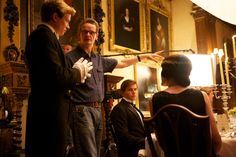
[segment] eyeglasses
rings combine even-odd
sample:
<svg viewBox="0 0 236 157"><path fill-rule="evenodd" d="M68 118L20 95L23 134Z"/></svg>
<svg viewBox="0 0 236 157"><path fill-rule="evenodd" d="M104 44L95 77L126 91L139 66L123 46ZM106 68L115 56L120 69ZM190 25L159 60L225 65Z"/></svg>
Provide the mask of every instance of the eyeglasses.
<svg viewBox="0 0 236 157"><path fill-rule="evenodd" d="M97 32L85 30L81 30L82 35L87 35L89 32L89 36L90 35L94 36Z"/></svg>

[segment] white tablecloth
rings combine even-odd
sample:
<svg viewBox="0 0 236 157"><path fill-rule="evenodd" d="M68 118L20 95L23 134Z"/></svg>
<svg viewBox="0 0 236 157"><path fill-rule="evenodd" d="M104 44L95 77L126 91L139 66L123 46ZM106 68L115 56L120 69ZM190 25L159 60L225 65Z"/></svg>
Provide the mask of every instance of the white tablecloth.
<svg viewBox="0 0 236 157"><path fill-rule="evenodd" d="M164 157L164 153L159 144L154 133L151 134L154 144L154 145L158 154L158 157ZM145 151L146 157L152 157L148 142L147 137L145 140Z"/></svg>
<svg viewBox="0 0 236 157"><path fill-rule="evenodd" d="M221 135L222 139L222 146L220 152L220 156L223 157L236 157L236 116L231 115L227 115L227 117L224 113L223 115L217 115L217 125Z"/></svg>
<svg viewBox="0 0 236 157"><path fill-rule="evenodd" d="M220 152L220 157L236 157L236 137L232 138L224 137L222 137L222 146Z"/></svg>

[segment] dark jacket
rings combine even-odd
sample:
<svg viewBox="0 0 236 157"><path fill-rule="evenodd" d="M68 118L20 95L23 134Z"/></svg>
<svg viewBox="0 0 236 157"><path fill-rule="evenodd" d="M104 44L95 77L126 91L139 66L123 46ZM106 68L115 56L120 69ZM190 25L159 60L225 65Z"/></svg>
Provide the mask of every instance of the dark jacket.
<svg viewBox="0 0 236 157"><path fill-rule="evenodd" d="M136 157L138 156L138 152L140 149L144 149L145 145L145 137L146 137L144 128L141 120L140 117L137 112L138 111L142 117L143 119L143 116L141 112L136 108L136 109L129 103L123 99L122 98L121 102L116 105L113 109L110 116L111 118L112 124L113 124L118 141L117 146L118 144L118 149L119 157Z"/></svg>
<svg viewBox="0 0 236 157"><path fill-rule="evenodd" d="M26 157L37 157L41 156L52 157L60 157L64 156L65 150L65 139L68 116L68 111L69 107L65 95L69 88L74 86L78 82L80 82L80 72L76 69L71 69L67 67L63 51L55 34L45 25L39 25L37 29L33 31L27 41L25 52L26 57L26 61L28 68L31 87L31 92L29 97L26 132Z"/></svg>

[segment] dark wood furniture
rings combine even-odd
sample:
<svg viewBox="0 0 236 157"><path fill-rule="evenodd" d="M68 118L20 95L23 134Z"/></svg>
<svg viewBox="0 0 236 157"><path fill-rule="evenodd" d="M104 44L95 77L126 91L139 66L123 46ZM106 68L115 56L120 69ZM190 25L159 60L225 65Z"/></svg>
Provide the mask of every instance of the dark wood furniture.
<svg viewBox="0 0 236 157"><path fill-rule="evenodd" d="M153 129L154 131L159 143L163 150L166 157L211 157L211 138L209 116L198 115L192 112L188 109L183 106L174 104L170 104L165 106L164 106L152 117L144 120L145 125L148 133L147 137L151 152L153 157L157 157L157 153L151 135Z"/></svg>
<svg viewBox="0 0 236 157"><path fill-rule="evenodd" d="M117 90L117 83L123 79L123 77L111 75L104 75L105 87L105 98L104 98L102 111L103 115L103 149L101 155L101 156L106 157L108 156L117 157L116 149L116 145L112 134L110 118L110 114L114 99L118 99L113 97L117 97L117 93L114 92Z"/></svg>
<svg viewBox="0 0 236 157"><path fill-rule="evenodd" d="M197 52L201 54L207 54L211 53L216 46L216 29L215 27L216 17L207 12L198 6L194 4L193 5L192 11L191 15L192 14L195 21L196 34L197 46Z"/></svg>
<svg viewBox="0 0 236 157"><path fill-rule="evenodd" d="M27 69L24 63L18 62L10 61L0 65L0 74L3 78L4 76L4 81L1 82L1 85L7 87L9 91L9 93L6 98L7 102L10 107L13 114L13 118L11 122L5 126L1 126L0 131L0 152L5 154L3 155L7 156L14 156L11 154L16 154L23 149L22 146L22 142L24 139L24 123L25 123L22 119L23 114L22 113L23 101L27 99L30 87ZM26 113L24 113L24 116L26 116Z"/></svg>

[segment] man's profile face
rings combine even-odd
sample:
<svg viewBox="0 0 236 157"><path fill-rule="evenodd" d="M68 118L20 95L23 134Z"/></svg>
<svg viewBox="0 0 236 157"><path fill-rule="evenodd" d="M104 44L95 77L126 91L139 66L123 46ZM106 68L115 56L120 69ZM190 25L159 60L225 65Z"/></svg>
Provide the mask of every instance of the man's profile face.
<svg viewBox="0 0 236 157"><path fill-rule="evenodd" d="M66 31L70 28L69 25L70 19L71 21L71 16L70 14L66 14L63 18L56 17L55 19L55 23L56 23L54 26L54 28L56 32L59 36L63 36Z"/></svg>
<svg viewBox="0 0 236 157"><path fill-rule="evenodd" d="M129 85L125 90L122 95L124 95L122 96L129 100L134 101L136 100L137 89L137 85L135 84L131 84L133 85Z"/></svg>

